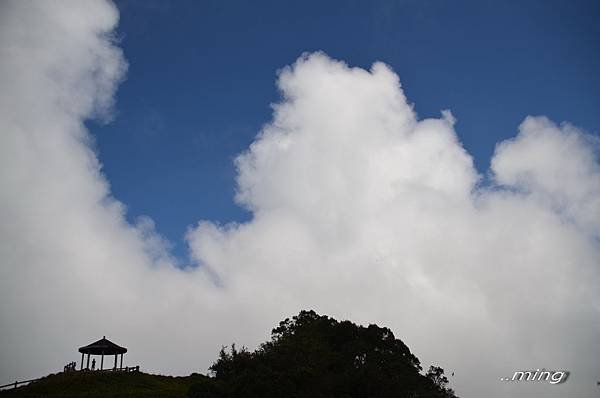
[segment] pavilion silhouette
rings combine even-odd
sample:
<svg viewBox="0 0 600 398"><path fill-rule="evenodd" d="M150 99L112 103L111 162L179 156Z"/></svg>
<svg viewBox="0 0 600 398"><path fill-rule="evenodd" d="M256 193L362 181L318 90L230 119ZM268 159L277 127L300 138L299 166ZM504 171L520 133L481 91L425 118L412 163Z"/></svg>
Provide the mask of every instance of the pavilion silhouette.
<svg viewBox="0 0 600 398"><path fill-rule="evenodd" d="M123 356L127 351L127 349L109 341L104 335L103 338L95 342L83 347L80 347L78 351L82 354L81 361L81 365L80 369L83 370L84 357L87 353L87 360L85 369L89 370L90 360L90 356L101 356L100 366L99 370L103 370L104 358L105 355L114 355L114 366L112 370L123 369ZM120 365L117 369L117 359L120 354Z"/></svg>

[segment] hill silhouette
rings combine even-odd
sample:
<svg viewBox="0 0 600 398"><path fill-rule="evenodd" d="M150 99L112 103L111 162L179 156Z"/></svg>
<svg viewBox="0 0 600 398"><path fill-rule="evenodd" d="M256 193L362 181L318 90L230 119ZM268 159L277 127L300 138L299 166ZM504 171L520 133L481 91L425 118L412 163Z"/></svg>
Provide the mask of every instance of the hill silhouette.
<svg viewBox="0 0 600 398"><path fill-rule="evenodd" d="M293 397L337 398L382 397L421 397L442 398L455 397L454 392L447 387L448 381L441 368L432 366L425 375L421 374L422 369L418 359L401 340L396 338L390 329L373 325L364 328L349 321L339 322L335 319L317 314L313 311L303 311L291 319L283 320L272 332L271 341L264 343L253 353L243 348L239 350L233 345L230 350L222 349L217 360L210 368L214 377L203 379L190 387L189 398L218 398L241 397L248 398Z"/></svg>
<svg viewBox="0 0 600 398"><path fill-rule="evenodd" d="M196 374L185 377L175 377L149 374L140 372L96 372L71 372L52 374L28 385L0 392L0 397L5 398L17 397L22 398L118 398L122 397L135 398L182 398L186 397L190 386L206 376Z"/></svg>
<svg viewBox="0 0 600 398"><path fill-rule="evenodd" d="M431 366L425 375L418 359L401 340L396 338L390 329L373 325L366 327L320 315L312 311L303 311L292 318L283 320L272 331L271 339L252 352L232 345L230 349L222 348L217 359L210 368L210 376L195 374L185 377L173 377L141 373L105 372L70 372L50 375L26 386L0 393L1 397L83 397L90 398L133 397L244 398L368 398L408 397L415 398L451 398L455 397L442 368Z"/></svg>

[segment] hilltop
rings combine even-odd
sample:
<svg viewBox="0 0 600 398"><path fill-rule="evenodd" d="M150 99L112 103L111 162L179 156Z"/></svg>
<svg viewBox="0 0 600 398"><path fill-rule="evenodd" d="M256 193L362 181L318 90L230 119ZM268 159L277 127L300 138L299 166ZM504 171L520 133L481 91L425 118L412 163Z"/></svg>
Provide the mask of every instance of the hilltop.
<svg viewBox="0 0 600 398"><path fill-rule="evenodd" d="M0 392L0 397L28 398L32 397L59 398L111 398L122 397L135 398L150 397L185 398L191 385L205 378L205 376L195 374L187 377L176 377L150 374L139 372L68 372L49 375L37 381L25 386Z"/></svg>
<svg viewBox="0 0 600 398"><path fill-rule="evenodd" d="M419 360L402 341L396 338L390 329L376 325L360 326L348 321L340 321L308 311L303 311L291 319L285 319L273 330L271 339L252 352L243 347L238 350L234 344L230 349L223 348L217 359L210 368L211 376L195 374L185 377L174 377L132 372L70 372L50 375L27 386L0 394L7 397L79 397L88 398L133 397L242 398L360 398L364 397L387 398L406 396L417 398L456 398L441 367L432 366L424 373Z"/></svg>

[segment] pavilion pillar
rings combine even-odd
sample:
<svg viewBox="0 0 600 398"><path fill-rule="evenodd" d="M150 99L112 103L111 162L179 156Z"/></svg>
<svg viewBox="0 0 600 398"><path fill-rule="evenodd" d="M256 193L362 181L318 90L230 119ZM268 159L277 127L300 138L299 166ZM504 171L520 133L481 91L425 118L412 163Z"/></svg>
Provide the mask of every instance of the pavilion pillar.
<svg viewBox="0 0 600 398"><path fill-rule="evenodd" d="M86 354L82 353L81 359L81 363L80 370L83 370L83 366L84 356Z"/></svg>
<svg viewBox="0 0 600 398"><path fill-rule="evenodd" d="M114 359L114 365L113 370L116 370L117 366L117 358L118 354L115 354Z"/></svg>
<svg viewBox="0 0 600 398"><path fill-rule="evenodd" d="M123 365L123 353L121 354L120 363L120 368L122 371Z"/></svg>
<svg viewBox="0 0 600 398"><path fill-rule="evenodd" d="M104 356L104 352L102 352L101 359L100 371L101 370L103 370L103 364Z"/></svg>
<svg viewBox="0 0 600 398"><path fill-rule="evenodd" d="M89 370L90 359L90 355L88 352L87 358L86 369Z"/></svg>

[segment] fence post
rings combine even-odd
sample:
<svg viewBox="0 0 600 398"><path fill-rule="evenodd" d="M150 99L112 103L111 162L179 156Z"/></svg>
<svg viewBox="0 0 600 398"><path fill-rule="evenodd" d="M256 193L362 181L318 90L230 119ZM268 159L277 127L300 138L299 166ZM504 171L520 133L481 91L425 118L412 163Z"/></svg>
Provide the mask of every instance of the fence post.
<svg viewBox="0 0 600 398"><path fill-rule="evenodd" d="M15 381L14 386L15 390L17 388L18 382L19 381Z"/></svg>

